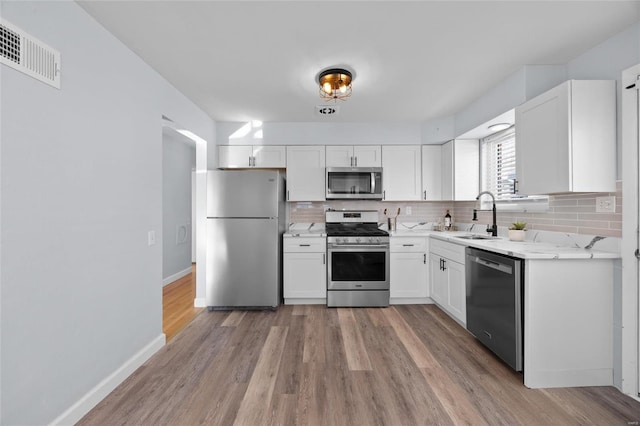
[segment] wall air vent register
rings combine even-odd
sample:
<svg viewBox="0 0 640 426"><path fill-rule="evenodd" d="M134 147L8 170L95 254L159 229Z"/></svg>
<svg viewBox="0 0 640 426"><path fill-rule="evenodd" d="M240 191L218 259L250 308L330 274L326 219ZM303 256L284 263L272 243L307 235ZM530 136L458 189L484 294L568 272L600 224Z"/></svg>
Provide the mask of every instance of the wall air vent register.
<svg viewBox="0 0 640 426"><path fill-rule="evenodd" d="M9 23L5 19L0 19L0 62L56 88L60 89L60 53L17 27Z"/></svg>

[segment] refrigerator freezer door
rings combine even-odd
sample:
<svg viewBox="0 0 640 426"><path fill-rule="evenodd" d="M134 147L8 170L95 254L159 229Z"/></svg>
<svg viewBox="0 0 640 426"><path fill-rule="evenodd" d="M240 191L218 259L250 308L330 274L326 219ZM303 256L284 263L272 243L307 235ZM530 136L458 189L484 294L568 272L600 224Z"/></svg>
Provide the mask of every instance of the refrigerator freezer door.
<svg viewBox="0 0 640 426"><path fill-rule="evenodd" d="M266 218L279 216L278 209L284 193L281 175L275 171L219 171L208 171L207 182L207 217L223 218L228 217L257 217Z"/></svg>
<svg viewBox="0 0 640 426"><path fill-rule="evenodd" d="M280 299L280 238L277 219L256 219L220 218L222 219L207 219L207 255L206 298L207 306L217 308L244 307L278 307Z"/></svg>

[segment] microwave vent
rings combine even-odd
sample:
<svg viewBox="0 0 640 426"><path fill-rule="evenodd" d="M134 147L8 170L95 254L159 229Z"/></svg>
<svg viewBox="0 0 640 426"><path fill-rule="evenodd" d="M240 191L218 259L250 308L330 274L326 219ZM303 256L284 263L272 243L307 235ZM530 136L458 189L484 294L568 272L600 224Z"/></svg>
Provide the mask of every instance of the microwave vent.
<svg viewBox="0 0 640 426"><path fill-rule="evenodd" d="M12 24L3 19L0 19L0 63L7 65L21 72L59 89L60 87L60 53L34 37Z"/></svg>

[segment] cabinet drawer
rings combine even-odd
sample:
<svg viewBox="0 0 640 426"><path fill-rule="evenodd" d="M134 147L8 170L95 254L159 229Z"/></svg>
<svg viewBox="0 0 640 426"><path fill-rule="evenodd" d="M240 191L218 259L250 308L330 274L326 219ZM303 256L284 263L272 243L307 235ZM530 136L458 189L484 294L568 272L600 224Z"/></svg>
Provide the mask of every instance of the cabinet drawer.
<svg viewBox="0 0 640 426"><path fill-rule="evenodd" d="M283 240L283 252L326 252L326 239L319 237L284 237Z"/></svg>
<svg viewBox="0 0 640 426"><path fill-rule="evenodd" d="M432 238L430 242L430 252L459 263L461 264L465 264L465 246L457 244L444 241L438 239Z"/></svg>
<svg viewBox="0 0 640 426"><path fill-rule="evenodd" d="M427 251L427 237L400 237L394 236L390 238L390 251L394 253L409 252L418 252L423 253Z"/></svg>

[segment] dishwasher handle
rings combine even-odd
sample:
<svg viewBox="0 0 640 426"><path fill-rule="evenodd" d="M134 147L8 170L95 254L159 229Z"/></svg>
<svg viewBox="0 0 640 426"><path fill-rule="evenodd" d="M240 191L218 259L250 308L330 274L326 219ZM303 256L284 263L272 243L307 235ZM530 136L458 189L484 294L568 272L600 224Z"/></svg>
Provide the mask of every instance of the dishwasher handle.
<svg viewBox="0 0 640 426"><path fill-rule="evenodd" d="M486 259L476 255L476 256L469 257L471 261L479 264L483 266L497 270L501 272L509 274L513 274L513 267L509 265L501 263Z"/></svg>

